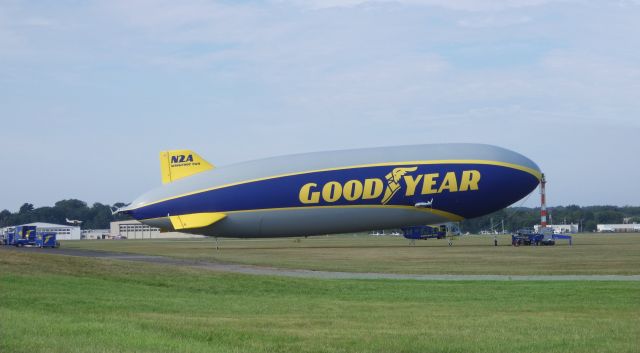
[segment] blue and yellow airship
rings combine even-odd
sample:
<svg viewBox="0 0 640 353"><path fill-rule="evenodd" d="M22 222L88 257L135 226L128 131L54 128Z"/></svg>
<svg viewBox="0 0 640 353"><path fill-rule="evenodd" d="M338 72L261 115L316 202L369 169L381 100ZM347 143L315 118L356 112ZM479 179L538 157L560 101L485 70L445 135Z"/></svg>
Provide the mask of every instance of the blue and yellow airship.
<svg viewBox="0 0 640 353"><path fill-rule="evenodd" d="M495 146L479 144L427 144L421 145L374 148L300 154L263 159L216 168L191 150L163 151L160 156L163 186L145 193L120 211L146 224L166 230L224 237L266 237L314 235L397 228L416 225L437 224L481 216L505 208L532 192L540 182L541 172L536 164L521 154Z"/></svg>

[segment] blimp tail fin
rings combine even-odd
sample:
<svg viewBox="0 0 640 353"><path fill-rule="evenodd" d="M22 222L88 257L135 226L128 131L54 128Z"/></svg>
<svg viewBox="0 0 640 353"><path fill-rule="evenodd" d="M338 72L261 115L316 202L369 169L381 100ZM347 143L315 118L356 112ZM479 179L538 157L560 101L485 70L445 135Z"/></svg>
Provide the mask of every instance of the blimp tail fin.
<svg viewBox="0 0 640 353"><path fill-rule="evenodd" d="M160 157L162 178L162 183L165 184L186 177L209 170L214 168L214 166L205 160L196 153L189 150L174 150L170 151L164 151L160 153Z"/></svg>
<svg viewBox="0 0 640 353"><path fill-rule="evenodd" d="M211 213L198 213L175 216L169 216L172 225L175 230L188 229L200 228L208 226L226 218L226 214L217 212Z"/></svg>

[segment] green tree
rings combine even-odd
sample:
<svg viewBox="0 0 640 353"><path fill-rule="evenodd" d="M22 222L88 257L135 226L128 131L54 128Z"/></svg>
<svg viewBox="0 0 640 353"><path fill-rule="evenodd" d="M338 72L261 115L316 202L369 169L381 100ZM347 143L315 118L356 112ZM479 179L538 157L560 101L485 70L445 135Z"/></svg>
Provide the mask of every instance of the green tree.
<svg viewBox="0 0 640 353"><path fill-rule="evenodd" d="M8 220L11 216L12 215L10 211L5 209L1 211L0 212L0 224L4 224L6 220Z"/></svg>
<svg viewBox="0 0 640 353"><path fill-rule="evenodd" d="M19 209L19 213L21 214L25 214L34 210L34 205L30 203L24 203Z"/></svg>

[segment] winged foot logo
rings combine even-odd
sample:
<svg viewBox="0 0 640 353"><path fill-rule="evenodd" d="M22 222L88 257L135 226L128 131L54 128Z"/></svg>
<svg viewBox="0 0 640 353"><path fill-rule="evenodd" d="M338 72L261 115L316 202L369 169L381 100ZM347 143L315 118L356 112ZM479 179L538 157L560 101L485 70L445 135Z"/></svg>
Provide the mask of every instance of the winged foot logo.
<svg viewBox="0 0 640 353"><path fill-rule="evenodd" d="M394 168L392 172L388 173L385 177L387 182L387 187L384 196L382 200L382 204L387 204L390 199L395 195L397 191L399 191L401 187L400 182L400 178L409 172L413 172L417 170L417 167L413 167L409 168Z"/></svg>
<svg viewBox="0 0 640 353"><path fill-rule="evenodd" d="M459 173L453 172L439 173L411 174L417 170L417 166L412 167L397 167L385 175L384 181L380 178L369 178L362 180L355 179L344 182L330 181L321 185L312 182L304 184L299 191L299 201L303 204L319 204L321 200L325 203L333 203L342 199L349 202L354 202L362 200L371 200L380 198L380 203L385 205L405 186L404 197L411 197L421 195L439 194L445 192L465 192L478 190L481 177L479 170L465 170Z"/></svg>

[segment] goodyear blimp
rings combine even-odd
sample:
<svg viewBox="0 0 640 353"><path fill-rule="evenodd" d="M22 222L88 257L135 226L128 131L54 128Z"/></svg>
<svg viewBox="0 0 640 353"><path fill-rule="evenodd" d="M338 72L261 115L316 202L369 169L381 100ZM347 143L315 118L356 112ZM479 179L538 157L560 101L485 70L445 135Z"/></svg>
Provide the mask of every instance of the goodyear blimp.
<svg viewBox="0 0 640 353"><path fill-rule="evenodd" d="M505 208L533 191L541 180L541 171L535 163L518 153L495 146L478 144L428 144L420 145L361 149L300 154L263 159L216 168L191 150L163 151L160 156L163 186L146 193L119 211L151 226L169 230L224 237L267 237L312 235L351 232L458 221L483 215Z"/></svg>

